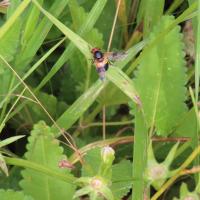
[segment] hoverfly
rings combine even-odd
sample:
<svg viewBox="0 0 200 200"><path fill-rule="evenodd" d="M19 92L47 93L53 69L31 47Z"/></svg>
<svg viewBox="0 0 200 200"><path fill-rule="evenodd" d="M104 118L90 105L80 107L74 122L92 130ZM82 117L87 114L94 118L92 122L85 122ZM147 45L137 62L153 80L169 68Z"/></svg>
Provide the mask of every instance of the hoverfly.
<svg viewBox="0 0 200 200"><path fill-rule="evenodd" d="M108 69L110 64L115 61L125 58L127 55L127 53L125 52L107 52L103 53L100 48L93 48L91 51L91 52L93 55L93 62L96 67L96 69L98 73L101 80L103 81L105 80L105 76L106 72Z"/></svg>

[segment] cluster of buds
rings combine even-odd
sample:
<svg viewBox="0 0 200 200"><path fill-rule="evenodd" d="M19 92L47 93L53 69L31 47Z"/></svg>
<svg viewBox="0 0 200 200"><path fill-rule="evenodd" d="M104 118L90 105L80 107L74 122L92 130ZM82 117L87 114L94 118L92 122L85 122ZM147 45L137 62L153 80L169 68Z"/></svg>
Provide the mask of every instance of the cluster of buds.
<svg viewBox="0 0 200 200"><path fill-rule="evenodd" d="M101 196L106 199L113 200L114 198L112 193L110 189L111 183L109 178L111 174L112 170L112 164L115 157L114 154L115 154L114 150L110 147L103 147L101 150L101 163L99 166L99 171L97 175L93 177L83 177L79 178L76 182L84 186L76 192L74 196L74 198L77 198L84 195L89 195L90 199L95 199Z"/></svg>

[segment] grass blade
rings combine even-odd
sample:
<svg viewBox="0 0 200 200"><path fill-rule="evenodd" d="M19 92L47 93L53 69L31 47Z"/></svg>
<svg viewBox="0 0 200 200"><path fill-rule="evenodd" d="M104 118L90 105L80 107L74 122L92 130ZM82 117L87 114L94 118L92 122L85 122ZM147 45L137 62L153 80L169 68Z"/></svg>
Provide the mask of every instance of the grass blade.
<svg viewBox="0 0 200 200"><path fill-rule="evenodd" d="M12 26L18 17L19 17L29 4L30 2L30 0L24 0L18 7L15 12L9 19L2 27L1 29L0 27L0 40Z"/></svg>
<svg viewBox="0 0 200 200"><path fill-rule="evenodd" d="M98 0L93 7L88 16L87 20L83 23L78 32L78 35L82 36L86 33L90 31L93 27L100 15L107 2L107 0ZM54 65L50 71L43 79L37 87L36 90L37 91L41 89L56 73L63 65L72 55L75 49L74 45L71 42L66 49L55 64Z"/></svg>
<svg viewBox="0 0 200 200"><path fill-rule="evenodd" d="M61 31L65 34L65 36L69 38L77 47L86 57L86 58L90 59L91 57L90 48L91 50L91 45L84 40L83 39L68 28L62 23L52 15L40 6L40 4L35 0L33 0L33 2L44 15Z"/></svg>
<svg viewBox="0 0 200 200"><path fill-rule="evenodd" d="M2 141L0 141L0 148L5 146L18 140L26 136L24 135L18 135L20 136L16 136L10 137Z"/></svg>
<svg viewBox="0 0 200 200"><path fill-rule="evenodd" d="M82 115L89 107L95 100L99 94L102 90L104 86L103 82L99 80L95 83L94 83L92 87L90 88L71 105L61 116L56 122L58 125L58 126L63 128L66 129L70 128ZM54 132L58 134L58 131L55 125L52 126Z"/></svg>
<svg viewBox="0 0 200 200"><path fill-rule="evenodd" d="M113 67L109 67L111 68L107 71L106 76L108 79L109 80L112 82L122 91L132 100L136 103L136 104L141 105L141 103L139 99L139 97L133 85L133 83L131 79L121 70L119 68Z"/></svg>

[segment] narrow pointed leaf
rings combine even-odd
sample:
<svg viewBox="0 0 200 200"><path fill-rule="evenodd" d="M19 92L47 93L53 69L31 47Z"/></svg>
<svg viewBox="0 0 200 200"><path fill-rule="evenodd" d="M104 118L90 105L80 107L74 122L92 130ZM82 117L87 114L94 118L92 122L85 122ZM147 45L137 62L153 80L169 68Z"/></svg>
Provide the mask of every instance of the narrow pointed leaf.
<svg viewBox="0 0 200 200"><path fill-rule="evenodd" d="M141 103L139 97L139 96L133 85L133 81L121 70L118 68L114 67L110 67L106 74L107 79L114 83L119 89L123 92L132 100L133 100L136 104L141 105Z"/></svg>
<svg viewBox="0 0 200 200"><path fill-rule="evenodd" d="M33 0L33 2L47 18L59 29L64 33L66 37L68 37L77 47L88 59L92 57L91 56L90 50L91 48L90 44L85 41L79 36L70 29L67 27L56 18L40 6L40 4L35 0Z"/></svg>
<svg viewBox="0 0 200 200"><path fill-rule="evenodd" d="M102 11L106 4L107 0L98 0L93 7L88 15L88 16L84 23L80 27L78 31L78 33L80 36L84 36L86 34L91 31L94 25L102 12ZM56 73L63 65L72 55L75 49L73 43L70 43L66 49L55 64L50 71L43 79L36 89L37 91L43 87Z"/></svg>
<svg viewBox="0 0 200 200"><path fill-rule="evenodd" d="M8 169L5 161L3 156L2 156L0 152L0 168L5 174L6 176L10 175L8 173Z"/></svg>
<svg viewBox="0 0 200 200"><path fill-rule="evenodd" d="M103 82L99 80L90 88L89 88L87 92L86 92L82 95L66 110L56 122L59 126L60 127L66 129L70 128L91 105L95 100L99 94L102 90L104 86ZM59 132L54 124L52 127L55 132L57 133Z"/></svg>
<svg viewBox="0 0 200 200"><path fill-rule="evenodd" d="M26 136L24 135L18 135L20 136L16 136L10 137L2 141L0 141L0 148L5 146L18 140Z"/></svg>
<svg viewBox="0 0 200 200"><path fill-rule="evenodd" d="M24 0L18 7L15 11L15 12L9 19L0 29L0 39L2 39L2 38L12 26L18 18L23 12L29 4L30 2L30 0Z"/></svg>

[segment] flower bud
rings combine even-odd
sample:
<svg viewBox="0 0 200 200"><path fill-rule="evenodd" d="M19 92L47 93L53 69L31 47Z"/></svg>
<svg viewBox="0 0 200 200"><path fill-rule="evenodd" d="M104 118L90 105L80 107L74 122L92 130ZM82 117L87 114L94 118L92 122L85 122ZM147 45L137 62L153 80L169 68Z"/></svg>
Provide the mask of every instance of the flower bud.
<svg viewBox="0 0 200 200"><path fill-rule="evenodd" d="M111 147L107 146L103 148L102 148L101 152L101 156L104 163L107 164L112 164L113 161L115 157L114 155L115 153L113 149Z"/></svg>

